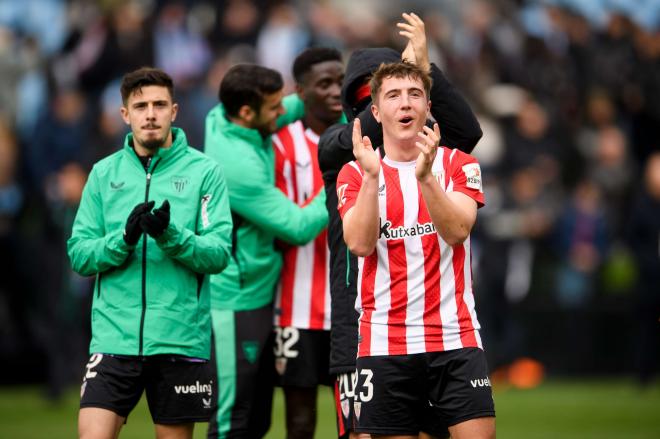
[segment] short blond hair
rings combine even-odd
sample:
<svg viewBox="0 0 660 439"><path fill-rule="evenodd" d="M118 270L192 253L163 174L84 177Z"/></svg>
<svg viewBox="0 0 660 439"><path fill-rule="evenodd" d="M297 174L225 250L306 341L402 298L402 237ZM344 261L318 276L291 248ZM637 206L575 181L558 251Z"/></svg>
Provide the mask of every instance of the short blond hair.
<svg viewBox="0 0 660 439"><path fill-rule="evenodd" d="M382 63L379 67L373 74L370 81L371 97L373 103L377 103L377 98L384 80L391 77L396 78L410 78L414 80L418 80L422 82L427 97L429 99L432 80L429 74L416 65L406 61L392 63Z"/></svg>

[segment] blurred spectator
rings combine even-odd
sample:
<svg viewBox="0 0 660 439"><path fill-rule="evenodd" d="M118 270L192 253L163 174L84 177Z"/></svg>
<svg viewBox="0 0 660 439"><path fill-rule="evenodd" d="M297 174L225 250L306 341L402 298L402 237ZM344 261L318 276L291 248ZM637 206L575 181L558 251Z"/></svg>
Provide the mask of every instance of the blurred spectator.
<svg viewBox="0 0 660 439"><path fill-rule="evenodd" d="M210 37L213 47L218 51L226 50L235 45L246 44L254 46L256 43L258 34L263 23L266 10L267 0L228 0L223 2L216 2L216 23L211 33Z"/></svg>
<svg viewBox="0 0 660 439"><path fill-rule="evenodd" d="M512 125L504 126L507 128L505 132L506 153L502 165L502 170L505 175L511 175L522 168L534 167L539 173L542 185L557 185L560 181L560 163L562 158L563 150L556 136L551 134L549 116L539 103L529 95L521 104Z"/></svg>
<svg viewBox="0 0 660 439"><path fill-rule="evenodd" d="M28 333L26 326L27 321L26 314L28 302L25 294L21 294L29 285L24 282L25 278L22 263L23 247L19 230L19 221L25 209L25 192L18 180L19 154L15 133L11 129L6 117L1 117L0 122L0 249L0 265L4 268L0 277L0 358L6 359L21 349L23 339Z"/></svg>
<svg viewBox="0 0 660 439"><path fill-rule="evenodd" d="M607 201L606 206L607 220L612 232L617 236L621 236L623 226L629 206L630 186L633 180L635 168L631 161L626 139L622 131L613 126L606 126L598 130L592 152L587 158L587 174L598 186L604 197Z"/></svg>
<svg viewBox="0 0 660 439"><path fill-rule="evenodd" d="M515 315L514 308L527 297L530 291L538 251L543 251L543 240L553 225L557 207L557 195L550 186L545 186L538 170L532 166L517 169L508 181L485 184L484 191L490 203L482 209L477 242L480 249L476 288L480 305L480 320L484 326L483 336L485 345L490 347L487 351L490 366L495 369L527 354L525 332Z"/></svg>
<svg viewBox="0 0 660 439"><path fill-rule="evenodd" d="M136 69L144 65L154 65L154 43L149 21L148 10L143 6L147 3L134 0L120 0L113 2L105 2L106 9L90 9L83 18L88 21L81 24L82 29L77 29L70 35L66 52L57 61L54 72L58 85L69 86L79 83L85 92L97 94L111 81L116 79L126 72Z"/></svg>
<svg viewBox="0 0 660 439"><path fill-rule="evenodd" d="M586 180L579 183L575 189L571 201L564 208L558 219L555 232L558 255L561 262L557 272L556 285L555 291L559 302L564 308L570 309L586 307L593 295L597 280L596 275L599 267L604 259L607 246L608 235L605 212L602 206L601 195L599 188L595 183Z"/></svg>
<svg viewBox="0 0 660 439"><path fill-rule="evenodd" d="M308 44L309 36L302 26L299 15L292 5L284 3L272 7L266 22L259 35L256 46L259 64L263 65L281 72L285 83L285 92L293 92L293 79L291 75L291 67L295 58Z"/></svg>
<svg viewBox="0 0 660 439"><path fill-rule="evenodd" d="M635 320L637 324L635 338L635 367L640 384L645 385L650 383L658 369L658 358L660 350L660 291L658 287L660 283L660 153L656 152L649 157L646 166L644 176L644 183L632 209L628 229L628 238L632 253L637 262L639 272L636 293Z"/></svg>
<svg viewBox="0 0 660 439"><path fill-rule="evenodd" d="M595 333L591 310L598 284L600 269L605 258L608 241L608 235L606 215L602 203L602 196L599 188L593 181L583 180L575 188L571 198L556 222L554 242L559 262L555 274L554 295L563 311L557 337L566 354L562 368L567 373L584 373L594 368L593 341Z"/></svg>
<svg viewBox="0 0 660 439"><path fill-rule="evenodd" d="M171 1L164 6L157 17L154 33L155 45L155 65L170 74L175 82L183 86L203 76L207 69L211 56L210 50L205 39L187 26L187 11L184 4L180 1Z"/></svg>
<svg viewBox="0 0 660 439"><path fill-rule="evenodd" d="M78 89L63 89L58 91L49 108L38 120L33 137L27 146L26 155L26 164L32 184L37 188L43 188L48 179L51 175L60 171L64 165L70 162L81 162L90 126L89 114L85 97Z"/></svg>
<svg viewBox="0 0 660 439"><path fill-rule="evenodd" d="M87 177L87 171L76 162L69 162L47 177L46 196L48 218L47 232L42 239L39 256L41 271L39 285L39 303L36 309L38 318L33 323L33 329L38 344L46 355L47 386L46 395L52 399L58 399L68 387L79 383L79 372L88 359L88 351L90 333L89 322L91 306L91 295L94 279L90 277L83 277L73 272L66 254L65 244L70 235L73 222Z"/></svg>

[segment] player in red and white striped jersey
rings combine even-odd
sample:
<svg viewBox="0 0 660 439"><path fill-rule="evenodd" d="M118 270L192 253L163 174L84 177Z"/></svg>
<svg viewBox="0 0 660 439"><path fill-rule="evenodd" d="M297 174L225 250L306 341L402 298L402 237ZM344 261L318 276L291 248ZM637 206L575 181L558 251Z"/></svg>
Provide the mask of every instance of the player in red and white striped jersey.
<svg viewBox="0 0 660 439"><path fill-rule="evenodd" d="M315 436L317 388L319 384L332 385L332 380L329 374L330 326L329 253L327 243L327 231L324 230L314 241L300 247L283 247L283 265L274 305L275 355L275 367L285 394L287 438L307 438ZM275 181L278 188L299 205L305 205L311 197L324 187L318 163L317 148L319 137L328 127L336 123L342 115L340 92L343 78L341 55L337 50L326 48L311 48L300 54L294 62L293 71L298 93L305 105L305 118L283 128L272 138L275 157Z"/></svg>
<svg viewBox="0 0 660 439"><path fill-rule="evenodd" d="M356 307L360 313L357 371L359 377L355 407L358 424L356 431L388 437L416 437L421 431L436 436L444 434L440 425L448 425L452 437L491 438L495 435L494 408L472 292L469 235L476 219L477 208L484 203L479 165L474 158L460 151L439 147L440 133L436 123L433 130L425 126L430 106L429 96L430 80L427 73L412 64L397 63L381 66L371 80L373 114L382 125L385 157L381 158L367 137L362 138L359 121L354 124L353 140L355 161L343 166L337 180L338 208L343 219L344 238L349 249L359 257L358 296Z"/></svg>
<svg viewBox="0 0 660 439"><path fill-rule="evenodd" d="M379 238L376 244L376 251L359 260L358 288L359 292L357 307L362 310L358 356L411 354L474 347L482 348L474 305L470 264L470 239L452 247L439 235L426 207L415 173L415 162L397 162L386 156L382 160L378 180L379 218ZM455 149L439 148L431 172L439 179L445 192L462 192L482 206L484 201L479 178L479 165L473 157ZM339 173L338 187L343 193L343 202L340 211L343 215L354 206L363 178L363 171L356 162L352 162Z"/></svg>
<svg viewBox="0 0 660 439"><path fill-rule="evenodd" d="M325 229L315 240L303 246L286 248L283 254L284 260L283 267L275 301L275 311L274 323L276 327L294 327L299 329L330 330L330 304L328 274L328 260L327 233ZM301 205L306 204L310 197L323 187L323 180L318 166L317 149L319 135L301 121L296 121L282 129L272 137L275 156L275 168L276 186L292 200Z"/></svg>

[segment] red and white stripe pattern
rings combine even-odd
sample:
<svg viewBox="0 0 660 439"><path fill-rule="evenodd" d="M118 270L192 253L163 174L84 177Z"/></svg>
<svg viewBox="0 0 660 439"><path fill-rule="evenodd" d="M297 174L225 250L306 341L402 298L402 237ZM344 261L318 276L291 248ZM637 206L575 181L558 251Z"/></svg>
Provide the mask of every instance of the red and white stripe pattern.
<svg viewBox="0 0 660 439"><path fill-rule="evenodd" d="M470 238L458 245L450 246L436 232L422 196L415 174L415 162L399 163L385 157L381 162L379 181L380 236L374 252L370 256L358 258L358 295L356 306L360 316L358 356L394 355L451 350L466 347L482 347L472 288ZM447 192L459 191L471 197L481 206L484 202L479 165L473 157L456 150L441 147L431 170ZM351 162L342 168L337 181L339 208L342 217L355 203L362 181L362 171L357 162Z"/></svg>
<svg viewBox="0 0 660 439"><path fill-rule="evenodd" d="M286 248L283 255L284 261L276 295L274 325L284 327L291 326L301 329L330 330L329 258L329 251L327 245L327 230L323 230L316 239L304 246ZM323 182L317 158L318 142L319 136L309 129L305 128L300 120L283 128L272 137L275 156L275 166L276 186L293 201L302 206L308 203L313 196L323 188Z"/></svg>

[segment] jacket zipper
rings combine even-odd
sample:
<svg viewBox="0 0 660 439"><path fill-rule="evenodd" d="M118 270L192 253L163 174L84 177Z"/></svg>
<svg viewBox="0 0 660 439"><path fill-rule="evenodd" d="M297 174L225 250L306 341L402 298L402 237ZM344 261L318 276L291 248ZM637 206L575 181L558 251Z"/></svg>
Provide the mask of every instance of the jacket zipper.
<svg viewBox="0 0 660 439"><path fill-rule="evenodd" d="M142 305L139 334L139 356L143 356L144 330L144 326L146 310L146 283L147 249L147 242L148 238L147 234L143 231L142 260L142 289L141 293L142 299ZM153 169L149 170L151 166L152 158L150 157L147 162L146 169L146 175L145 203L148 202L152 174L156 167L159 161L155 162Z"/></svg>

